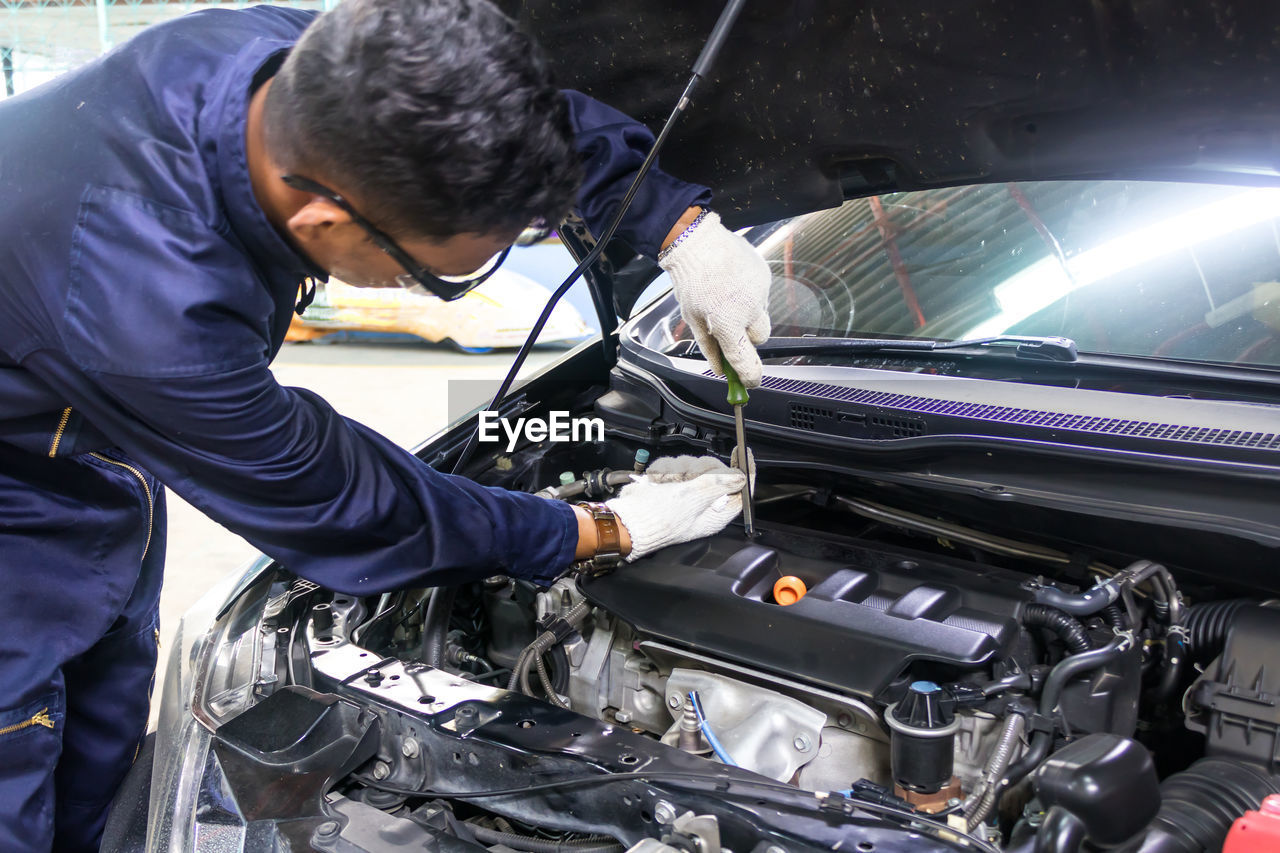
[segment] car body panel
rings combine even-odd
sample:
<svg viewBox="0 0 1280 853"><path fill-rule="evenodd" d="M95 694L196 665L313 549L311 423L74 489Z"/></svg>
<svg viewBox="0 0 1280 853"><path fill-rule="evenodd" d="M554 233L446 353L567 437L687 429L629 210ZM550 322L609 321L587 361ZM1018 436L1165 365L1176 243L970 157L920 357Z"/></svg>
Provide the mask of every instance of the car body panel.
<svg viewBox="0 0 1280 853"><path fill-rule="evenodd" d="M1079 177L1276 182L1280 151L1280 55L1273 43L1280 10L1272 4L1136 2L1027 4L1013 0L911 0L868 4L745 4L708 79L662 152L662 165L669 173L713 187L716 207L731 225L755 224L838 204L845 197L890 191L993 181ZM546 48L561 85L582 90L656 128L669 114L723 5L669 0L600 4L584 0L510 0L505 4Z"/></svg>

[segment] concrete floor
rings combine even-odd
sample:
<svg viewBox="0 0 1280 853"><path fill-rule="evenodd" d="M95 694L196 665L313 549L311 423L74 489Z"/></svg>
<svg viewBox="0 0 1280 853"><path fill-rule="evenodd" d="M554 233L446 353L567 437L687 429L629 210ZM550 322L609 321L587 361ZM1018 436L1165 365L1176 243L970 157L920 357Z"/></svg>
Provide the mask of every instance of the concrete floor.
<svg viewBox="0 0 1280 853"><path fill-rule="evenodd" d="M328 400L336 410L373 428L403 446L414 447L451 421L445 405L451 380L499 380L509 367L513 352L469 356L444 348L413 344L340 343L336 344L286 344L272 369L282 385L308 388ZM238 573L258 552L247 543L168 492L169 525L166 576L161 603L161 664L154 696L160 697L165 658L180 616L214 584L233 572ZM531 372L563 355L563 349L536 350L529 359L524 372Z"/></svg>

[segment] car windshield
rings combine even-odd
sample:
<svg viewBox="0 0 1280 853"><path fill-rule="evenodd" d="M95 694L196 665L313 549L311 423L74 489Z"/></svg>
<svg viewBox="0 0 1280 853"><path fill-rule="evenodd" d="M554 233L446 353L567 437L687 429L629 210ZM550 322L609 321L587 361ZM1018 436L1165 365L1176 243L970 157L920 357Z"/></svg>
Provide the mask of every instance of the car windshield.
<svg viewBox="0 0 1280 853"><path fill-rule="evenodd" d="M774 274L770 308L774 336L905 337L955 339L1002 334L1069 337L1087 352L1280 367L1280 189L1181 183L1102 181L1057 181L982 185L892 194L862 199L751 231ZM688 337L676 316L669 331L677 341Z"/></svg>

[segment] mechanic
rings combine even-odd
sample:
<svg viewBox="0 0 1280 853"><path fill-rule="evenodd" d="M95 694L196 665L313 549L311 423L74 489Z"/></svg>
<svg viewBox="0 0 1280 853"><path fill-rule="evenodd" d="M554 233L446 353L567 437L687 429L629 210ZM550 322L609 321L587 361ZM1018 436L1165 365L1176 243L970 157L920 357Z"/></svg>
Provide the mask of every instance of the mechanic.
<svg viewBox="0 0 1280 853"><path fill-rule="evenodd" d="M0 850L96 850L109 802L144 734L156 657L158 600L165 546L163 485L305 578L350 595L451 583L499 572L546 582L598 549L597 521L584 509L441 474L365 426L338 415L314 393L278 386L269 370L306 282L333 275L355 285L459 288L453 277L483 278L495 257L531 222L558 223L573 208L600 234L653 140L642 125L576 92L555 90L535 45L486 0L347 0L323 15L279 7L205 11L151 27L100 59L0 106L0 638ZM753 344L768 337L766 264L706 208L710 191L653 170L618 232L640 253L663 258L687 319L717 368L723 355L751 386L760 380ZM716 531L737 514L743 475L715 460L662 460L613 505L631 556Z"/></svg>

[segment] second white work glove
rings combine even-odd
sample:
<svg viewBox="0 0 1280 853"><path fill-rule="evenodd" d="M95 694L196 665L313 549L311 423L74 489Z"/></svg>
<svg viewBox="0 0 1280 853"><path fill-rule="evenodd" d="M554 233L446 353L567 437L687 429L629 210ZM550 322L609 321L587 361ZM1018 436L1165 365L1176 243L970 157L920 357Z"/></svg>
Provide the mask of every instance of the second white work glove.
<svg viewBox="0 0 1280 853"><path fill-rule="evenodd" d="M659 265L670 274L682 315L713 370L723 375L722 358L733 366L746 387L753 388L760 384L763 366L753 346L766 342L770 335L770 321L767 308L771 274L767 263L747 240L725 228L716 213L708 210L659 257Z"/></svg>
<svg viewBox="0 0 1280 853"><path fill-rule="evenodd" d="M639 479L623 488L617 497L606 503L630 534L632 549L626 560L634 561L664 547L712 535L726 527L742 510L741 492L746 480L742 471L728 466L714 457L679 456L662 458L655 461Z"/></svg>

